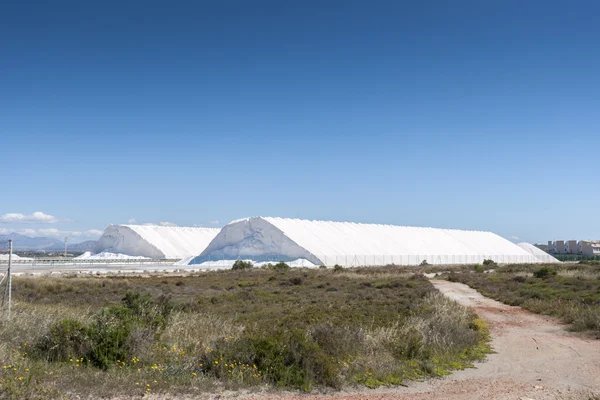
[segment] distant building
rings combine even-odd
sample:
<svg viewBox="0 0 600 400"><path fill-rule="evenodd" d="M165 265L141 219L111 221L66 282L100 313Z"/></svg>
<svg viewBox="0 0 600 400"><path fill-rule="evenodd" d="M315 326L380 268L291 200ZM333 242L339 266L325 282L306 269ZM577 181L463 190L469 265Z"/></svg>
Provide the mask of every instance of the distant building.
<svg viewBox="0 0 600 400"><path fill-rule="evenodd" d="M578 242L577 240L570 240L566 241L562 240L558 240L556 241L548 241L548 252L552 254L577 254L593 256L600 256L600 241L588 240L582 240Z"/></svg>
<svg viewBox="0 0 600 400"><path fill-rule="evenodd" d="M578 252L581 254L595 256L600 256L600 241L585 241L583 240L579 242L578 247Z"/></svg>
<svg viewBox="0 0 600 400"><path fill-rule="evenodd" d="M558 240L554 242L551 248L552 249L552 253L557 254L566 254L565 240Z"/></svg>
<svg viewBox="0 0 600 400"><path fill-rule="evenodd" d="M579 249L577 240L567 240L565 244L565 249L567 254L577 254L579 253Z"/></svg>

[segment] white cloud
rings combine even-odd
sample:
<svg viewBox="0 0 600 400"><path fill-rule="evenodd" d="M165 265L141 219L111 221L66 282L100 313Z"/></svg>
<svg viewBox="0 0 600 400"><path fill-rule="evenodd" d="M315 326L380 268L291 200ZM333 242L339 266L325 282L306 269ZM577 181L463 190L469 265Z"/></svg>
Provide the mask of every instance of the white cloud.
<svg viewBox="0 0 600 400"><path fill-rule="evenodd" d="M84 232L84 236L93 237L100 237L104 233L102 230L92 229L91 229Z"/></svg>
<svg viewBox="0 0 600 400"><path fill-rule="evenodd" d="M163 226L174 227L178 225L176 224L171 222L165 221L161 222L159 222L159 225Z"/></svg>
<svg viewBox="0 0 600 400"><path fill-rule="evenodd" d="M40 236L61 236L61 232L63 232L57 229L53 228L50 228L46 229L38 229L37 231L37 235Z"/></svg>
<svg viewBox="0 0 600 400"><path fill-rule="evenodd" d="M130 224L134 224L136 223L136 219L132 218L128 220L129 225Z"/></svg>
<svg viewBox="0 0 600 400"><path fill-rule="evenodd" d="M28 215L20 213L8 213L0 215L0 223L53 223L58 222L58 218L44 213L39 211L38 211Z"/></svg>
<svg viewBox="0 0 600 400"><path fill-rule="evenodd" d="M214 221L209 221L208 224L215 225L221 224L220 223L220 221L218 220L212 220Z"/></svg>
<svg viewBox="0 0 600 400"><path fill-rule="evenodd" d="M520 237L518 236L510 236L509 238L514 241L516 241L520 240Z"/></svg>

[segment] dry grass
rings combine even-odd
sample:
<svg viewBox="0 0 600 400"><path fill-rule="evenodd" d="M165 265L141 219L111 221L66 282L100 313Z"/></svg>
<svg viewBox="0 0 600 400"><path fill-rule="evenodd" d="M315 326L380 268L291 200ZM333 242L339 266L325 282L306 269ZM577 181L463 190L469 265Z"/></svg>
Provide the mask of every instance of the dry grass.
<svg viewBox="0 0 600 400"><path fill-rule="evenodd" d="M284 387L308 390L314 387L353 385L378 386L400 384L405 380L446 374L452 369L465 367L488 352L486 330L470 311L437 294L429 282L420 276L409 275L401 267L337 271L319 269L280 271L262 270L213 272L183 277L91 277L15 279L15 304L12 321L0 319L0 369L1 398L7 398L108 397L118 395L175 394L195 396L201 393L245 388ZM86 329L98 323L99 309L121 305L125 293L132 290L172 304L175 309L166 317L164 329L150 329L136 320L126 339L127 359L113 361L107 370L94 368L85 354L74 354L66 362L49 362L47 357L33 349L59 320L73 319ZM158 303L152 303L139 315L157 315Z"/></svg>
<svg viewBox="0 0 600 400"><path fill-rule="evenodd" d="M231 338L239 338L245 329L244 325L235 324L232 318L219 316L214 314L204 313L194 313L192 319L190 314L179 311L172 316L171 320L162 337L162 341L170 347L175 346L185 349L188 352L199 352L224 337Z"/></svg>
<svg viewBox="0 0 600 400"><path fill-rule="evenodd" d="M484 274L463 271L446 275L447 279L465 283L481 292L485 295L510 305L516 305L537 313L557 316L570 326L573 331L584 332L600 340L600 265L571 264L544 266L537 265L511 265L497 268L494 273ZM542 277L538 272L545 268L551 273Z"/></svg>

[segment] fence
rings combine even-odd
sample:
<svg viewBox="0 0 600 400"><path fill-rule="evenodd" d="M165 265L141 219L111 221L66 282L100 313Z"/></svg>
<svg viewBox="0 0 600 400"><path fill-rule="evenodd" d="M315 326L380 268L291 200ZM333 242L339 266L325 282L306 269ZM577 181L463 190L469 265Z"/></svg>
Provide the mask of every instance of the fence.
<svg viewBox="0 0 600 400"><path fill-rule="evenodd" d="M474 264L481 264L485 260L491 260L499 264L517 264L550 262L550 257L546 260L542 260L532 255L322 255L310 255L300 259L283 255L240 256L236 258L251 261L258 266L269 263L285 262L293 266L304 267L323 265L328 266L339 265L349 267L394 265L402 265L411 266L420 265L424 262L433 265ZM231 267L236 257L227 256L220 258L207 256L195 261L199 266L210 268L224 268Z"/></svg>
<svg viewBox="0 0 600 400"><path fill-rule="evenodd" d="M600 260L600 255L594 255L574 254L553 254L551 255L561 261L567 261L565 262L573 261L591 260L590 261L596 260Z"/></svg>
<svg viewBox="0 0 600 400"><path fill-rule="evenodd" d="M180 260L178 259L39 259L34 258L30 259L12 259L12 265L33 266L38 266L42 267L47 266L87 265L112 265L116 264L121 265L148 265L165 264L170 265ZM1 259L0 262L0 266L8 265L8 260Z"/></svg>
<svg viewBox="0 0 600 400"><path fill-rule="evenodd" d="M360 266L402 265L412 266L421 264L425 262L432 265L472 264L481 264L485 260L491 260L499 264L539 263L544 262L533 255L438 255L428 255L425 254L421 255L317 255L318 259L325 265Z"/></svg>

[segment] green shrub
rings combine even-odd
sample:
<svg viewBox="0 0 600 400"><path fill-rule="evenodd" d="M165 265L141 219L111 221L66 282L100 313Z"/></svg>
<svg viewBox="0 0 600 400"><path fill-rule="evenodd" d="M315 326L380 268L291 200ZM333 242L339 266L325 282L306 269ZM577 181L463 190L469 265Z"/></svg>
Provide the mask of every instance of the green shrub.
<svg viewBox="0 0 600 400"><path fill-rule="evenodd" d="M430 354L423 354L427 350L421 336L414 327L403 334L396 337L388 345L392 355L398 360L407 359L428 358Z"/></svg>
<svg viewBox="0 0 600 400"><path fill-rule="evenodd" d="M420 264L420 266L426 266L431 265L426 261L428 260L423 260Z"/></svg>
<svg viewBox="0 0 600 400"><path fill-rule="evenodd" d="M233 263L232 270L244 270L253 268L253 264L249 261L237 260Z"/></svg>
<svg viewBox="0 0 600 400"><path fill-rule="evenodd" d="M96 316L88 331L93 343L89 358L94 365L102 369L107 369L118 360L124 360L128 358L129 354L128 343L133 324L132 312L126 307L115 306L103 308Z"/></svg>
<svg viewBox="0 0 600 400"><path fill-rule="evenodd" d="M290 268L290 266L284 262L282 261L278 262L278 263L271 266L271 269L276 270L282 271L291 269Z"/></svg>
<svg viewBox="0 0 600 400"><path fill-rule="evenodd" d="M334 272L340 272L344 270L344 269L341 265L336 264L333 268Z"/></svg>
<svg viewBox="0 0 600 400"><path fill-rule="evenodd" d="M474 267L474 271L477 273L483 273L485 271L485 267L479 264L475 264Z"/></svg>
<svg viewBox="0 0 600 400"><path fill-rule="evenodd" d="M294 285L301 285L303 282L302 278L298 277L294 277L290 279L290 283L292 283Z"/></svg>
<svg viewBox="0 0 600 400"><path fill-rule="evenodd" d="M554 269L550 267L543 267L533 272L534 277L544 279L548 278L552 276L556 276L558 272Z"/></svg>
<svg viewBox="0 0 600 400"><path fill-rule="evenodd" d="M162 295L155 301L150 294L143 294L133 291L127 291L122 300L125 307L130 310L133 316L141 326L155 330L164 329L168 323L168 319L174 307L169 297Z"/></svg>
<svg viewBox="0 0 600 400"><path fill-rule="evenodd" d="M234 341L221 341L216 346L216 350L203 354L202 363L205 367L206 372L220 378L226 378L228 374L227 368L223 366L235 360L239 364L256 365L258 372L268 381L276 386L300 389L307 391L316 385L322 385L339 388L340 384L336 363L321 349L317 343L301 331L293 330L290 331L282 331L259 336L249 335Z"/></svg>
<svg viewBox="0 0 600 400"><path fill-rule="evenodd" d="M35 345L35 350L38 356L43 357L52 362L65 362L74 357L80 358L78 356L90 354L92 343L88 334L88 330L84 325L77 321L70 319L64 319L51 326L49 332L40 339Z"/></svg>
<svg viewBox="0 0 600 400"><path fill-rule="evenodd" d="M489 267L496 267L497 265L498 264L494 261L490 259L487 259L483 261L483 265Z"/></svg>
<svg viewBox="0 0 600 400"><path fill-rule="evenodd" d="M94 316L92 322L86 326L77 321L67 319L60 321L52 326L47 334L42 337L35 346L35 355L40 358L45 358L51 361L63 362L73 358L89 360L93 365L102 369L107 369L118 361L127 359L133 347L146 345L149 343L135 343L132 337L132 332L136 332L138 341L141 337L148 342L153 342L159 338L161 333L168 324L169 319L173 306L168 297L162 296L155 301L150 295L133 292L127 292L122 300L124 306L104 307Z"/></svg>
<svg viewBox="0 0 600 400"><path fill-rule="evenodd" d="M340 359L354 358L360 352L364 351L365 333L364 329L353 327L343 327L334 325L330 323L323 323L312 328L309 333L311 337L327 355L336 359Z"/></svg>

